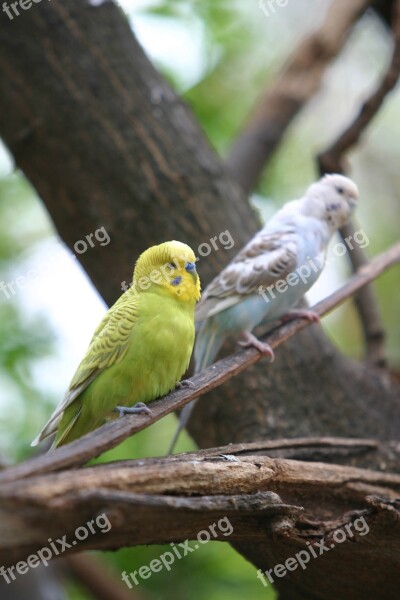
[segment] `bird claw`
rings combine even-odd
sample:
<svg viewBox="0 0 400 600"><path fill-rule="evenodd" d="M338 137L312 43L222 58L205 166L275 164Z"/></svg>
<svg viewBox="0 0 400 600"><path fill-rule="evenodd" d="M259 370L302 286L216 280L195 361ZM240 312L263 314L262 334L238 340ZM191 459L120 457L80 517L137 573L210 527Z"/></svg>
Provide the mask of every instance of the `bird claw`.
<svg viewBox="0 0 400 600"><path fill-rule="evenodd" d="M151 416L152 412L145 403L141 402L137 402L133 407L115 406L114 411L119 413L119 417L121 417L127 414L143 414L143 413L147 414Z"/></svg>
<svg viewBox="0 0 400 600"><path fill-rule="evenodd" d="M303 318L313 323L320 323L320 318L319 314L314 311L310 310L302 309L292 310L282 317L281 316L281 321L285 323L299 318Z"/></svg>
<svg viewBox="0 0 400 600"><path fill-rule="evenodd" d="M256 348L260 353L271 358L270 362L273 362L275 357L273 350L269 344L265 342L261 342L258 338L249 332L245 332L243 335L244 339L237 342L239 345L245 348L252 347Z"/></svg>
<svg viewBox="0 0 400 600"><path fill-rule="evenodd" d="M183 380L176 383L176 389L180 390L190 388L192 389L196 387L195 386L194 383L190 380Z"/></svg>

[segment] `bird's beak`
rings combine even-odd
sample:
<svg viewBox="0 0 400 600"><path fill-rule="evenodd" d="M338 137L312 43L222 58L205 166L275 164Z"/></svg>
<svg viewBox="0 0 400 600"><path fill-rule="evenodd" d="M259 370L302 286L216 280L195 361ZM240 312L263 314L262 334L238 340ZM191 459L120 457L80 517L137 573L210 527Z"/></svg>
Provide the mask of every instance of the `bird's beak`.
<svg viewBox="0 0 400 600"><path fill-rule="evenodd" d="M194 262L187 262L185 265L185 270L190 273L196 272L196 266Z"/></svg>
<svg viewBox="0 0 400 600"><path fill-rule="evenodd" d="M350 190L347 197L350 208L352 211L357 206L359 197L359 192L357 188Z"/></svg>
<svg viewBox="0 0 400 600"><path fill-rule="evenodd" d="M196 270L196 266L194 262L187 262L185 265L185 269L192 277L195 282L197 281L198 277L197 271Z"/></svg>
<svg viewBox="0 0 400 600"><path fill-rule="evenodd" d="M349 196L348 200L349 204L351 210L354 210L358 203L358 198L354 196Z"/></svg>

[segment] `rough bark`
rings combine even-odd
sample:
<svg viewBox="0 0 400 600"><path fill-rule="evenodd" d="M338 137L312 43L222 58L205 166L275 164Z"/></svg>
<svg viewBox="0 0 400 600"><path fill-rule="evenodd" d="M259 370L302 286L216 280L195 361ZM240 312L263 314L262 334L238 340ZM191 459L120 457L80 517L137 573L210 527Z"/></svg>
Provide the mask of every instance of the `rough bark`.
<svg viewBox="0 0 400 600"><path fill-rule="evenodd" d="M72 443L21 463L0 473L0 484L73 467L82 466L89 460L120 444L123 440L149 426L173 411L182 408L185 404L210 392L257 363L263 358L253 347L218 361L191 379L189 386L173 391L166 396L151 403L151 414L139 415L117 419L95 430ZM321 316L332 310L391 266L400 262L400 242L374 259L369 265L364 267L335 292L312 307L313 311ZM297 319L276 328L263 339L275 350L310 324L303 319ZM385 463L387 469L400 470L400 465L391 461ZM382 468L382 456L375 455L375 461L373 465ZM371 462L367 462L367 466L373 466ZM367 460L371 461L371 455Z"/></svg>
<svg viewBox="0 0 400 600"><path fill-rule="evenodd" d="M72 551L94 548L112 549L127 545L196 540L198 532L207 530L220 519L227 518L233 529L228 539L217 527L216 539L240 544L240 549L261 569L271 568L313 545L318 558L310 558L305 571L300 568L287 576L284 597L290 597L288 590L308 589L316 592L305 597L329 598L336 597L355 599L397 598L400 567L400 476L343 466L304 462L252 454L256 449L254 443L245 456L245 448L228 447L173 457L120 462L41 476L3 485L0 491L2 533L0 543L0 564L11 565L48 544L48 537L55 541L65 535ZM81 541L74 531L104 513L111 525L109 531L102 533L100 527ZM327 549L320 556L321 540ZM347 525L352 532L343 537Z"/></svg>
<svg viewBox="0 0 400 600"><path fill-rule="evenodd" d="M0 132L12 153L16 162L35 187L46 206L61 238L73 252L75 243L104 225L111 238L110 244L102 247L98 244L77 257L108 304L121 294L121 281L130 281L134 262L141 251L155 243L174 238L190 243L195 249L229 227L234 234L235 248L229 253L220 248L202 261L202 276L207 280L243 245L258 227L257 219L211 149L202 132L183 103L151 65L119 10L112 2L107 1L96 7L87 2L73 0L65 4L43 2L11 21L1 12L0 48Z"/></svg>
<svg viewBox="0 0 400 600"><path fill-rule="evenodd" d="M260 174L278 146L293 120L307 103L320 89L326 69L341 51L350 34L351 28L369 6L373 4L372 0L354 0L345 4L340 0L334 0L330 6L323 24L318 30L314 31L295 48L275 83L268 87L243 130L234 142L227 159L227 164L231 171L232 175L246 193L250 193L256 187Z"/></svg>
<svg viewBox="0 0 400 600"><path fill-rule="evenodd" d="M63 240L73 249L74 243L104 225L112 239L110 245L92 248L78 258L108 303L119 294L121 281L129 279L133 261L143 248L169 238L179 238L195 247L228 228L236 243L231 253L218 249L199 265L204 284L256 230L258 221L185 107L150 64L116 6L107 1L97 6L75 0L39 3L10 23L3 12L0 33L0 131L20 167L38 190ZM380 373L342 356L314 325L286 344L272 367L263 361L210 395L207 403L199 402L192 428L200 444L216 445L237 440L318 435L334 435L387 440L399 438L398 387ZM162 485L154 498L143 488L139 499L132 491L138 471L129 479L129 465L121 467L118 489L81 491L75 486L93 471L87 469L2 485L5 534L3 545L20 528L30 533L8 558L28 550L60 527L60 517L74 505L76 522L81 525L87 509L112 504L116 512L114 547L136 542L165 541L194 535L193 528L210 523L208 516L222 514L231 509L243 553L255 563L269 569L280 556L301 546L279 534L269 534L269 525L262 529L256 473L260 470L255 463L245 469L250 498L241 496L247 488L237 481L216 497L224 471L232 477L231 465L224 461L213 489L206 478L202 498L184 497L181 504ZM389 599L398 571L392 537L397 531L392 519L397 508L383 500L365 552L351 544L323 559L312 569L282 580L282 598L295 598L294 589L314 590L314 598L337 598L334 580L341 569L346 586L340 598L364 597L379 584ZM296 500L310 494L306 509L315 509L318 535L325 531L324 510L336 524L351 510L370 510L369 492L395 497L398 483L389 475L355 474L363 483L360 490L352 480L354 472L346 471L350 478L338 481L333 493L329 482L330 470L325 464L311 474L309 482L284 495L282 504L304 505ZM133 539L134 511L117 507L137 505L139 515L177 516L174 527L163 539L148 520L140 535ZM176 460L170 463L178 479L170 480L172 493L182 494ZM383 554L378 569L373 567L375 545ZM268 463L268 471L292 469L279 463ZM72 485L68 493L58 495L60 481ZM275 490L273 479L261 479L268 491ZM343 501L337 511L331 508L338 494ZM184 465L184 473L194 476L197 468ZM87 543L105 545L106 536ZM356 502L346 504L351 495L354 485ZM308 472L302 463L297 477ZM120 513L127 528L117 524ZM38 526L39 514L48 515ZM280 479L275 492L280 493L282 483ZM264 495L260 505L267 511ZM246 517L237 516L242 507Z"/></svg>
<svg viewBox="0 0 400 600"><path fill-rule="evenodd" d="M227 229L233 234L236 252L257 228L255 216L208 145L190 113L148 61L116 6L109 1L95 7L74 0L65 6L58 3L41 3L1 28L0 68L6 76L1 79L1 110L0 129L16 160L38 190L63 238L70 247L103 224L112 238L108 246L91 248L79 259L106 300L116 297L121 280L129 278L133 258L146 246L154 242L175 237L189 242L194 247ZM263 363L210 398L213 419L197 410L199 441L212 444L267 435L271 437L311 433L325 435L377 435L381 439L393 435L393 416L398 414L391 387L380 375L346 359L335 350L318 327L312 327L279 353L273 368ZM220 248L201 261L200 268L204 284L229 258L229 254ZM361 421L356 399L366 397ZM380 411L375 410L377 389L379 389ZM245 403L246 393L253 402Z"/></svg>

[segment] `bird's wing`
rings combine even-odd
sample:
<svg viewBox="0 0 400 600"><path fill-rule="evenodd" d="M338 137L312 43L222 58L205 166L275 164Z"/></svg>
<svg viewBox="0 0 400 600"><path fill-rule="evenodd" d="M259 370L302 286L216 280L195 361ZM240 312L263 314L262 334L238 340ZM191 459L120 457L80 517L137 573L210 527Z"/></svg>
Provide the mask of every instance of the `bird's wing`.
<svg viewBox="0 0 400 600"><path fill-rule="evenodd" d="M107 313L97 329L91 341L87 352L84 358L81 362L70 384L69 392L73 392L74 390L88 385L88 380L92 381L94 377L106 368L120 361L126 353L128 348L131 335L138 317L138 294L127 295L126 292L113 306ZM84 388L79 390L82 392Z"/></svg>
<svg viewBox="0 0 400 600"><path fill-rule="evenodd" d="M69 387L63 399L59 404L42 430L32 444L33 445L55 432L64 411L89 385L104 369L118 363L125 355L128 349L131 336L138 317L138 295L128 290L108 311L94 333L85 356L79 365L73 377Z"/></svg>
<svg viewBox="0 0 400 600"><path fill-rule="evenodd" d="M212 281L206 289L201 300L196 308L196 321L200 321L240 302L244 296L257 293L260 286L267 287L286 277L297 265L297 247L295 231L290 228L283 233L260 231L226 268Z"/></svg>

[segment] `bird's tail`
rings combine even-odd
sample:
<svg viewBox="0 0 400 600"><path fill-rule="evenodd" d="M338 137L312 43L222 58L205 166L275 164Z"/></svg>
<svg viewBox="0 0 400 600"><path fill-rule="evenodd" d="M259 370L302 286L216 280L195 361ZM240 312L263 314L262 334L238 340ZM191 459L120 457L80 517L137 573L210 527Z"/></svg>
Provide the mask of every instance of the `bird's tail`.
<svg viewBox="0 0 400 600"><path fill-rule="evenodd" d="M201 324L195 344L194 355L195 365L194 370L194 374L198 374L212 363L220 348L225 337L220 332L220 328L210 320L206 320ZM179 422L167 454L172 454L180 434L187 424L198 399L194 399L183 408L180 414Z"/></svg>

